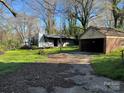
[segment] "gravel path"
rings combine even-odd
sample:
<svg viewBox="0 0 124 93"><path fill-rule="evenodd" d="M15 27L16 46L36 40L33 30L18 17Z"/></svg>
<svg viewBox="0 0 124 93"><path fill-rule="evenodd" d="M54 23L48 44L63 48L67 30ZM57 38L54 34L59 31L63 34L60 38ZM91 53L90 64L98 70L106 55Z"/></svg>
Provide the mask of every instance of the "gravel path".
<svg viewBox="0 0 124 93"><path fill-rule="evenodd" d="M65 54L61 54L49 55L49 62L43 64L39 63L29 64L24 64L22 68L17 71L13 73L11 73L5 76L1 76L0 79L0 93L124 93L124 91L120 89L120 83L123 83L121 82L112 80L104 77L100 77L95 75L93 70L90 65L89 60L90 62L90 57L89 55L81 54L74 54L76 53L69 54L63 53Z"/></svg>

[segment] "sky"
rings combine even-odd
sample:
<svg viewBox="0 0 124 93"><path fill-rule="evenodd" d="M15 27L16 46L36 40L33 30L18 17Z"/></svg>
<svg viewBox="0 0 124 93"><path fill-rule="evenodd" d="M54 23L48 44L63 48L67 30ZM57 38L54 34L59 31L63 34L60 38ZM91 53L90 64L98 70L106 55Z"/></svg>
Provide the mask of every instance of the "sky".
<svg viewBox="0 0 124 93"><path fill-rule="evenodd" d="M25 0L15 0L15 1L10 4L10 5L13 9L15 12L20 13L18 14L24 13L31 16L32 15L34 15L34 11L33 13L32 10L29 6L24 4L22 1L27 1ZM56 18L56 22L57 28L61 28L60 27L62 23L61 24L62 19L60 15L56 15L55 20ZM12 14L8 11L9 10L5 8L7 7L3 7L4 11L5 9L5 14L9 16L12 16ZM99 19L97 20L93 21L93 23L91 22L93 25L95 22L97 26L97 24L97 22L96 21L100 22L103 23L105 22L102 22L106 20ZM43 22L41 20L40 22L41 26L44 27L45 26ZM122 7L123 5L124 7L124 5L120 3L118 6L119 7L123 8ZM60 3L58 8L60 9L61 8L61 4ZM102 24L98 24L99 25L104 25ZM0 8L2 5L1 3ZM105 19L105 18L106 17L102 18ZM6 0L8 1L10 0ZM123 1L124 1L124 0L121 0ZM30 1L31 0L29 0L29 1ZM60 0L60 1L61 1L62 0ZM101 0L102 1L104 0ZM103 4L103 3L102 2L102 4ZM105 12L104 11L104 13L105 13ZM101 12L101 14L102 14L102 13ZM99 0L99 1L100 1L100 0Z"/></svg>
<svg viewBox="0 0 124 93"><path fill-rule="evenodd" d="M32 12L32 9L26 4L21 2L23 1L23 2L27 0L15 0L11 5L11 6L14 10L15 12L20 13L18 14L24 13L30 16L34 16L34 12ZM61 19L59 14L59 17L57 14L55 18L56 20L56 21L57 28L61 28L60 27L61 21L60 23ZM45 26L44 21L43 23L41 19L40 23L42 27L42 29L45 29ZM12 15L8 10L7 11L9 15ZM31 0L27 1L29 2Z"/></svg>

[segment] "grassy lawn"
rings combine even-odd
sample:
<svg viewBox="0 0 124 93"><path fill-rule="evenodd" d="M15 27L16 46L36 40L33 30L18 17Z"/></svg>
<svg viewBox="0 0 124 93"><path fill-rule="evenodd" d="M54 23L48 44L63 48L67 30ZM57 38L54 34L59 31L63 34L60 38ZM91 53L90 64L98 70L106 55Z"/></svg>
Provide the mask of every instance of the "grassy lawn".
<svg viewBox="0 0 124 93"><path fill-rule="evenodd" d="M3 74L7 72L10 72L20 67L21 65L21 63L31 63L42 62L46 62L48 59L48 54L51 54L60 53L60 49L61 48L51 48L49 49L44 49L45 54L43 55L39 55L38 52L39 54L39 49L35 50L16 50L6 51L4 55L0 55L0 74ZM68 52L77 51L78 49L78 47L74 46L72 47L66 47L62 48L62 51L61 52Z"/></svg>
<svg viewBox="0 0 124 93"><path fill-rule="evenodd" d="M104 76L117 80L124 80L124 64L122 64L121 56L121 52L120 51L122 50L118 50L109 54L103 55L104 54L93 56L92 61L92 65L94 69L96 72L96 74Z"/></svg>
<svg viewBox="0 0 124 93"><path fill-rule="evenodd" d="M41 62L46 61L47 58L46 55L40 55L38 54L38 50L13 50L5 52L5 54L0 56L0 62L7 63L13 62L17 63L24 62L22 63L33 62Z"/></svg>

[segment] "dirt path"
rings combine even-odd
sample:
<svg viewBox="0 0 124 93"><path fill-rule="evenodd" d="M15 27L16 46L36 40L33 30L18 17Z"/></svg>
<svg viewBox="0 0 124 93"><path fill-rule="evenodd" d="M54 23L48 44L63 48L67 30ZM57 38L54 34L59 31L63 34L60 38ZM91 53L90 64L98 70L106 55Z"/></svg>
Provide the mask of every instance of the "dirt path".
<svg viewBox="0 0 124 93"><path fill-rule="evenodd" d="M90 59L89 55L85 54L81 54L75 53L69 54L63 53L65 54L61 54L49 55L49 62L48 62L44 64L39 63L33 64L24 64L24 66L19 70L6 76L0 77L0 93L124 93L124 91L121 91L119 85L122 82L114 81L112 80L107 78L101 77L95 75L94 72L89 63Z"/></svg>

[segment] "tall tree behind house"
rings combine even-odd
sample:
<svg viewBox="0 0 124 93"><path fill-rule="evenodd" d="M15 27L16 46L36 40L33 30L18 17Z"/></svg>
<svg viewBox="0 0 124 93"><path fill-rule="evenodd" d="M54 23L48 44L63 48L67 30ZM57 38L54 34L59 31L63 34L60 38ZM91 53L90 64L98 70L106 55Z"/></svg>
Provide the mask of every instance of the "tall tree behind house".
<svg viewBox="0 0 124 93"><path fill-rule="evenodd" d="M119 6L120 3L122 3L122 0L109 0L109 1L111 4L111 8L110 8L112 12L113 16L114 22L113 24L115 28L118 28L122 26L123 24L124 11L123 13L124 9L124 8L121 8ZM124 5L122 6L124 7Z"/></svg>
<svg viewBox="0 0 124 93"><path fill-rule="evenodd" d="M97 5L98 3L99 5L98 0L66 0L67 3L65 4L68 4L66 8L67 12L69 11L67 10L71 11L70 15L68 16L72 16L69 18L73 18L72 17L76 19L78 21L78 25L81 24L81 25L80 29L81 27L85 32L88 27L91 20L96 18L102 11L101 8L100 9Z"/></svg>
<svg viewBox="0 0 124 93"><path fill-rule="evenodd" d="M43 22L45 24L45 28L48 34L52 34L56 33L55 20L55 12L56 8L57 0L50 0L52 1L46 0L30 0L32 1L27 1L27 3L31 8L36 16L40 17L40 18Z"/></svg>

